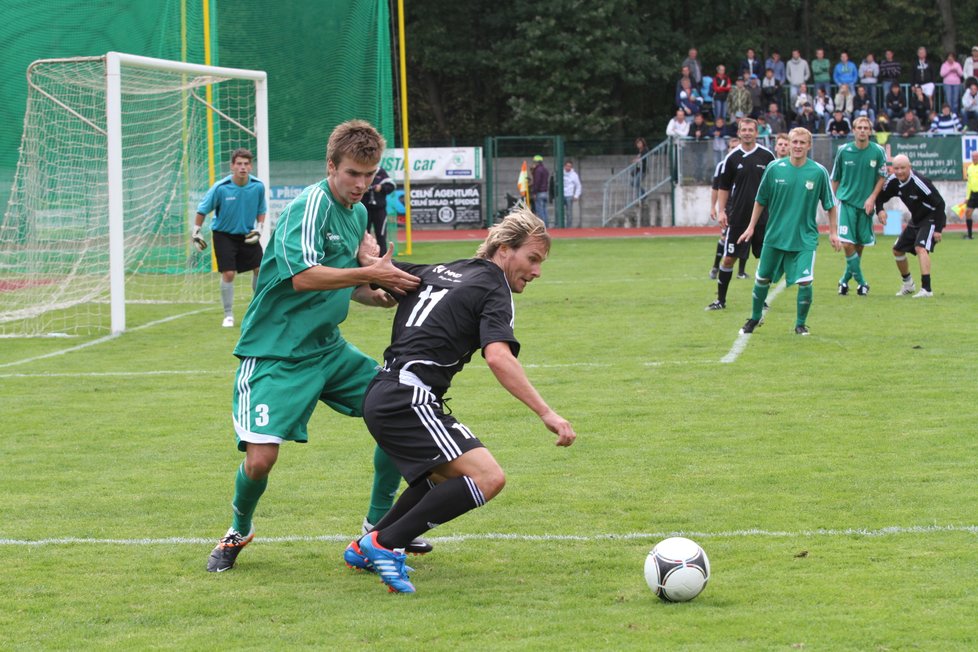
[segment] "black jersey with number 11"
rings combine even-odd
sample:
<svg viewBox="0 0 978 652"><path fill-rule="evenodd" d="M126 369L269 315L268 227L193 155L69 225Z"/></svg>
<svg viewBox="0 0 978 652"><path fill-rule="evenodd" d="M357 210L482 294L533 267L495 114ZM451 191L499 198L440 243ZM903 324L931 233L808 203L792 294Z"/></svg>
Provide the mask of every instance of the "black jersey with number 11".
<svg viewBox="0 0 978 652"><path fill-rule="evenodd" d="M519 344L514 335L515 314L511 291L501 268L488 260L474 258L433 265L422 265L394 262L397 267L422 279L417 289L400 298L393 326L391 344L385 352L384 373L412 373L439 395L449 387L453 375L459 372L477 350L493 342L507 342L515 356L519 353Z"/></svg>

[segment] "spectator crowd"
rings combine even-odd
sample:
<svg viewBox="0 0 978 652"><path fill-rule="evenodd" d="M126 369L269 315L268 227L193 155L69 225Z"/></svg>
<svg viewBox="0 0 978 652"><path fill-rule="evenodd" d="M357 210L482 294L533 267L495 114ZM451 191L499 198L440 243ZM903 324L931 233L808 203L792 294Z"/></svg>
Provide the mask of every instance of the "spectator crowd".
<svg viewBox="0 0 978 652"><path fill-rule="evenodd" d="M675 88L675 115L668 124L667 135L676 138L714 139L715 149L725 149L719 141L737 134L737 120L746 117L758 120L759 138L786 132L793 127L802 127L813 133L843 138L850 135L854 118L866 116L878 132L891 132L899 136L956 134L965 131L978 131L978 80L975 69L978 53L977 44L961 64L955 52L948 52L941 63L932 58L925 47L920 47L910 63L903 63L892 50L885 50L881 61L870 51L857 64L847 51L840 52L834 65L827 57L824 48L818 48L812 61L803 58L799 49L792 50L790 58L783 60L776 49L762 62L753 48L747 48L743 59L734 66L715 65L712 76L706 72L694 47L682 62Z"/></svg>

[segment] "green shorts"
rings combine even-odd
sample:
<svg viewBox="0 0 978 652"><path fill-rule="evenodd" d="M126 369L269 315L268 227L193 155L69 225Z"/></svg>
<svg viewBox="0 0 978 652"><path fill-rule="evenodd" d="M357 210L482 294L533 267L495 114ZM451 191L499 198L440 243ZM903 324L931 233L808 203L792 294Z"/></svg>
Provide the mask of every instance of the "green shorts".
<svg viewBox="0 0 978 652"><path fill-rule="evenodd" d="M772 283L778 282L783 275L788 286L797 283L812 282L814 278L815 250L787 251L765 245L762 249L760 258L756 272L756 279L767 279Z"/></svg>
<svg viewBox="0 0 978 652"><path fill-rule="evenodd" d="M874 246L876 241L873 229L873 215L867 215L862 207L856 207L839 202L838 228L837 233L839 238L842 242L865 246Z"/></svg>
<svg viewBox="0 0 978 652"><path fill-rule="evenodd" d="M338 346L319 356L301 360L284 360L248 357L241 360L236 376L233 397L233 421L239 450L244 451L247 443L279 444L283 441L307 442L307 423L318 401L322 401L336 411L348 416L361 416L363 397L370 382L377 373L377 363L341 338Z"/></svg>

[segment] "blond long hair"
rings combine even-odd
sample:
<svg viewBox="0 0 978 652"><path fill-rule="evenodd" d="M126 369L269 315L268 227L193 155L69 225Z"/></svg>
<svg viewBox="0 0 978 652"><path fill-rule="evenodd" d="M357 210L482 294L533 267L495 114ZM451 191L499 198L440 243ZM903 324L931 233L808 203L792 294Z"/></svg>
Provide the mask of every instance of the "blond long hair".
<svg viewBox="0 0 978 652"><path fill-rule="evenodd" d="M491 259L502 245L506 245L513 249L518 249L530 239L535 239L543 243L548 254L551 243L551 238L543 221L521 202L498 224L490 228L488 235L475 254L477 258Z"/></svg>

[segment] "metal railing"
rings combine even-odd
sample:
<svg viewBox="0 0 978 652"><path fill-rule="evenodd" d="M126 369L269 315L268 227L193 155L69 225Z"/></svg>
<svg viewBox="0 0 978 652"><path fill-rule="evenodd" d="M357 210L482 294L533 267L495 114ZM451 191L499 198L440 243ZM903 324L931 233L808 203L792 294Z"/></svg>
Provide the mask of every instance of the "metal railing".
<svg viewBox="0 0 978 652"><path fill-rule="evenodd" d="M673 189L671 141L665 140L642 157L609 178L603 185L602 227L614 220L625 217L630 210L640 211L642 202L651 195Z"/></svg>

